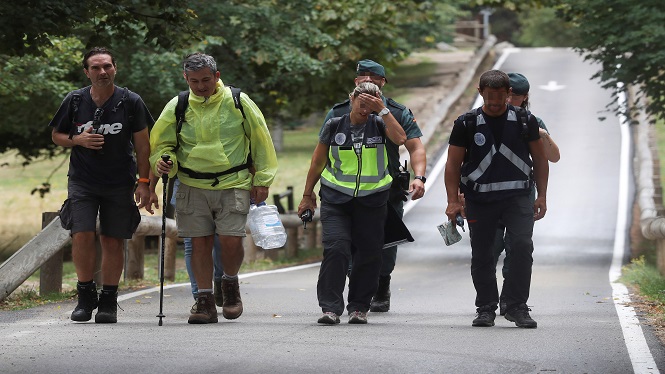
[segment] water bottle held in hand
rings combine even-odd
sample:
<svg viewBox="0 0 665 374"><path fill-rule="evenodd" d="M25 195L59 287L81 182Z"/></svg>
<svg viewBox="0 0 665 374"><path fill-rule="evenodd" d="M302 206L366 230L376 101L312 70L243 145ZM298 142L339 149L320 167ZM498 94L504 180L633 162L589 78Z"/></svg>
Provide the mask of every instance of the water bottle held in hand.
<svg viewBox="0 0 665 374"><path fill-rule="evenodd" d="M264 249L273 249L282 247L286 244L287 235L278 213L276 206L272 205L267 205L263 202L257 205L251 204L248 216L248 225L255 244Z"/></svg>

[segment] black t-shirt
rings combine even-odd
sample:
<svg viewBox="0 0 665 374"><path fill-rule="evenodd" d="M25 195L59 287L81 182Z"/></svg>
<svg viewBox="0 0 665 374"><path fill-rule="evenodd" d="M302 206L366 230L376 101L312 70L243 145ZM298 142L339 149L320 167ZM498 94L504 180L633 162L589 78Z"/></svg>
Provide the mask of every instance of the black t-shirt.
<svg viewBox="0 0 665 374"><path fill-rule="evenodd" d="M133 134L153 125L154 121L146 106L138 94L127 90L126 99L122 100L125 89L115 86L114 94L100 107L103 111L98 128L96 132L104 135L104 143L102 152L75 145L71 152L68 177L93 184L113 185L132 184L136 181L137 166L134 154ZM82 89L70 92L65 98L49 125L60 132L69 134L72 127L73 114L72 96L76 93L80 94L81 98L76 116L76 128L72 134L77 135L92 126L95 112L98 108L92 99L89 86Z"/></svg>
<svg viewBox="0 0 665 374"><path fill-rule="evenodd" d="M468 143L471 138L466 131L466 126L463 124L464 114L455 121L449 140L449 144L466 148L468 148ZM501 116L495 117L488 116L483 110L483 116L491 131L497 147L501 143L503 132L502 126L507 121L508 109ZM539 131L539 126L536 117L532 114L528 117L527 130L527 142L535 141L540 138Z"/></svg>

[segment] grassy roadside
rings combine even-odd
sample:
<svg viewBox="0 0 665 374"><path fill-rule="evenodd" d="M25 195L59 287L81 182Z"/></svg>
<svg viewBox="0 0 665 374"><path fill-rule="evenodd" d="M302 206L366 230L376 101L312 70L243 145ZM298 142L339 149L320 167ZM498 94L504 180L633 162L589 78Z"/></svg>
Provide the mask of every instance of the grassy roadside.
<svg viewBox="0 0 665 374"><path fill-rule="evenodd" d="M665 344L665 277L661 275L657 267L657 250L655 241L644 240L640 245L640 250L643 255L631 261L631 263L623 267L621 281L633 290L637 295L637 307L646 312L647 317L652 323L663 344ZM655 128L658 147L658 155L660 162L660 180L661 186L665 186L665 122L659 121L654 128Z"/></svg>
<svg viewBox="0 0 665 374"><path fill-rule="evenodd" d="M31 187L40 185L52 171L57 169L62 163L63 158L46 161L40 161L27 166L21 166L12 153L0 155L0 164L9 163L0 169L0 193L3 197L2 206L7 214L0 216L0 237L4 243L14 243L13 247L6 246L12 253L41 229L41 211L57 211L66 196L66 163L50 177L51 191L42 198L30 193ZM296 197L301 195L312 152L317 141L318 124L285 131L284 137L285 150L278 154L279 169L270 193L280 193L292 186ZM63 292L42 297L38 294L39 270L32 275L21 287L0 303L0 310L24 309L47 303L70 299L75 296L76 274L72 262L65 262L63 270ZM304 263L319 261L321 254L321 249L299 250L299 256L295 258L280 257L276 260L265 259L246 264L240 269L244 273L271 269ZM121 291L158 285L158 255L154 251L145 255L145 279L141 281L121 282ZM182 250L177 250L176 283L189 282L185 267ZM9 256L2 257L2 247L0 247L0 262ZM157 192L161 197L161 185ZM155 215L161 215L161 211L157 211ZM296 198L295 205L300 202Z"/></svg>

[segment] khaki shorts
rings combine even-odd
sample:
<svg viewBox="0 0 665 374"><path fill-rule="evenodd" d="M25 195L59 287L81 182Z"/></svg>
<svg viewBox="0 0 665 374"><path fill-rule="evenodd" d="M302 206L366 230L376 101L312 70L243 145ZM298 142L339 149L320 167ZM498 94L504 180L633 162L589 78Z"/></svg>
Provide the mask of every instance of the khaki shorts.
<svg viewBox="0 0 665 374"><path fill-rule="evenodd" d="M201 237L216 234L226 236L246 236L246 222L250 204L250 191L239 189L215 190L209 190L192 187L182 183L175 195L176 205L178 236L183 237Z"/></svg>

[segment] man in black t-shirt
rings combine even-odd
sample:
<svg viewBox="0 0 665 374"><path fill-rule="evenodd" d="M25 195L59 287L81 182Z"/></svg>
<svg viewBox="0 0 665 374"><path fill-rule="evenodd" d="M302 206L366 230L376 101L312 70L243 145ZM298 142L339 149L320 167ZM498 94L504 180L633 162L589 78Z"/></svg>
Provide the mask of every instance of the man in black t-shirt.
<svg viewBox="0 0 665 374"><path fill-rule="evenodd" d="M114 57L108 49L97 47L89 51L83 58L84 72L91 82L90 86L68 93L49 125L53 127L52 138L56 145L72 148L68 174L68 197L59 213L63 227L71 231L72 241L72 255L78 278L78 304L70 316L73 321L89 321L95 308L99 307L95 319L95 323L117 323L117 290L124 263L124 239L131 238L141 219L139 209L145 207L150 211L149 198L149 139L148 128L153 125L154 120L138 94L113 85L117 67ZM99 298L93 277L96 263L95 234L98 214L100 225L100 238L102 249L101 273L103 286ZM136 185L137 172L139 177Z"/></svg>
<svg viewBox="0 0 665 374"><path fill-rule="evenodd" d="M499 300L492 245L499 222L503 223L511 235L512 255L511 270L504 282L503 296L507 305L506 319L515 323L518 327L534 328L538 325L530 316L527 304L530 288L533 246L532 237L534 221L544 217L546 210L546 194L549 169L536 118L506 103L510 90L510 80L506 74L497 70L490 70L481 75L478 90L484 101L483 106L456 120L450 137L448 155L445 172L445 182L448 204L445 212L449 220L454 220L457 214L464 216L469 224L472 252L471 273L476 293L477 316L471 325L485 327L494 326L495 313ZM529 195L535 181L537 199L532 204Z"/></svg>

